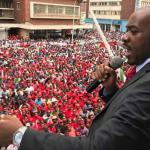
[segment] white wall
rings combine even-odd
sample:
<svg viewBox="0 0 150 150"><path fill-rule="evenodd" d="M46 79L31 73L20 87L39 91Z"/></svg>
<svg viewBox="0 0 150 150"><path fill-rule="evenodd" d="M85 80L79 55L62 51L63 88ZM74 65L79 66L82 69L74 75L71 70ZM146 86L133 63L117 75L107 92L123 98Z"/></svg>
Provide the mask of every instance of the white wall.
<svg viewBox="0 0 150 150"><path fill-rule="evenodd" d="M8 31L3 28L4 29L0 29L0 40L7 39L8 35Z"/></svg>

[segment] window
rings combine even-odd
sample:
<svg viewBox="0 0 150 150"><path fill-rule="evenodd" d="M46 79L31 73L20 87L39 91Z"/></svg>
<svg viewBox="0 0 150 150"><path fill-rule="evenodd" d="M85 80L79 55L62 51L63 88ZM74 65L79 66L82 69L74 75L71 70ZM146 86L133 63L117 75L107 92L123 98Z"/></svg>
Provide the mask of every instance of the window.
<svg viewBox="0 0 150 150"><path fill-rule="evenodd" d="M121 2L117 2L117 5L120 6L121 6Z"/></svg>
<svg viewBox="0 0 150 150"><path fill-rule="evenodd" d="M62 6L57 6L52 5L48 6L48 14L62 15L63 13L64 7Z"/></svg>
<svg viewBox="0 0 150 150"><path fill-rule="evenodd" d="M98 4L95 2L91 2L91 4L90 2L91 6L96 6Z"/></svg>
<svg viewBox="0 0 150 150"><path fill-rule="evenodd" d="M74 13L74 8L72 7L66 7L65 12L66 15L73 15Z"/></svg>
<svg viewBox="0 0 150 150"><path fill-rule="evenodd" d="M63 8L64 7L58 6L56 10L58 11L56 11L58 15L59 14L63 14Z"/></svg>
<svg viewBox="0 0 150 150"><path fill-rule="evenodd" d="M3 17L3 12L4 11L0 10L0 17Z"/></svg>
<svg viewBox="0 0 150 150"><path fill-rule="evenodd" d="M110 24L106 24L105 28L106 26L105 30L106 28L106 31L110 31L111 25Z"/></svg>
<svg viewBox="0 0 150 150"><path fill-rule="evenodd" d="M39 4L35 4L34 7L34 13L37 14L45 14L46 12L46 5Z"/></svg>
<svg viewBox="0 0 150 150"><path fill-rule="evenodd" d="M49 4L45 4L33 3L33 14L30 14L34 17L39 17L37 18L42 17L40 18L47 17L58 17L56 16L63 18L66 16L67 18L70 17L70 18L74 15L78 16L79 18L80 13L79 15L80 11L79 12L80 8L81 7L74 5L76 6L71 5L73 6L57 5Z"/></svg>
<svg viewBox="0 0 150 150"><path fill-rule="evenodd" d="M50 5L49 7L48 5L48 14L54 14L55 12L55 6Z"/></svg>
<svg viewBox="0 0 150 150"><path fill-rule="evenodd" d="M3 18L14 18L14 12L11 10L0 10L0 17Z"/></svg>
<svg viewBox="0 0 150 150"><path fill-rule="evenodd" d="M16 9L19 10L20 10L20 2L17 2L16 5Z"/></svg>
<svg viewBox="0 0 150 150"><path fill-rule="evenodd" d="M12 0L0 0L0 7L3 8L12 8L12 2L13 4Z"/></svg>
<svg viewBox="0 0 150 150"><path fill-rule="evenodd" d="M104 24L100 24L102 30L104 31L105 29L105 25Z"/></svg>
<svg viewBox="0 0 150 150"><path fill-rule="evenodd" d="M105 11L101 11L101 14L104 15L105 15Z"/></svg>

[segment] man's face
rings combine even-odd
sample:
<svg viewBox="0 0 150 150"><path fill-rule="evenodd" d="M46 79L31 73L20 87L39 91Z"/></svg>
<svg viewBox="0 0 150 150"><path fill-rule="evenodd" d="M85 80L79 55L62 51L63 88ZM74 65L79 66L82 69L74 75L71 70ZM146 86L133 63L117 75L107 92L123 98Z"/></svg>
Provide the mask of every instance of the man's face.
<svg viewBox="0 0 150 150"><path fill-rule="evenodd" d="M122 41L123 39L123 44L127 50L126 54L125 54L128 59L128 63L131 65L138 65L144 62L144 60L150 57L150 12L149 15L148 15L141 13L133 13L129 19L127 26L127 33L123 36Z"/></svg>

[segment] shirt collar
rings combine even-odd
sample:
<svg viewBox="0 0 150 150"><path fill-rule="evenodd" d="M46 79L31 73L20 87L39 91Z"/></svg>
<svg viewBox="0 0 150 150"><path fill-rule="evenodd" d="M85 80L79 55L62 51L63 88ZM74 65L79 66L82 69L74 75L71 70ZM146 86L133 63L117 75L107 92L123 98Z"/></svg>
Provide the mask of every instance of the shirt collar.
<svg viewBox="0 0 150 150"><path fill-rule="evenodd" d="M136 67L136 72L140 71L144 66L150 62L150 58L147 59L141 64L137 66Z"/></svg>

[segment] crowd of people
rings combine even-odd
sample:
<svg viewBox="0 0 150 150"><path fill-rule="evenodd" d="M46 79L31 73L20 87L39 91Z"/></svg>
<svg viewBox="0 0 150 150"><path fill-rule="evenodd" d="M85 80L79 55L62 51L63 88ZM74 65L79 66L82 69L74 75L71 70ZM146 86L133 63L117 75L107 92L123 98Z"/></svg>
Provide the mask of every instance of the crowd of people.
<svg viewBox="0 0 150 150"><path fill-rule="evenodd" d="M20 39L15 37L0 41L0 94L0 114L12 114L17 116L21 120L24 125L37 130L45 130L46 132L57 133L72 136L87 135L89 128L94 117L98 113L103 109L105 102L99 96L99 87L92 93L87 93L86 88L92 80L91 74L95 66L109 59L109 55L101 39L95 30L90 31L86 31L84 35L77 39L72 43L70 39L62 39L60 38L56 40L51 39L43 40ZM106 32L105 35L114 53L123 57L124 52L120 47L120 40L123 33L117 32ZM127 64L124 64L123 68L124 72L128 68Z"/></svg>

